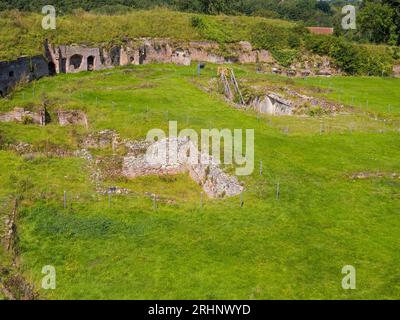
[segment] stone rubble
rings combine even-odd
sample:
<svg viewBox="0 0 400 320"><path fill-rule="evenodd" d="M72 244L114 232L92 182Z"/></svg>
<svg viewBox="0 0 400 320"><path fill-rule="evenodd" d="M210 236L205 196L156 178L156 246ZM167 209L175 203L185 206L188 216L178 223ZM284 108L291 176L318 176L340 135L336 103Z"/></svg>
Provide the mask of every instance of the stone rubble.
<svg viewBox="0 0 400 320"><path fill-rule="evenodd" d="M234 196L240 194L244 189L235 176L230 176L223 171L215 160L210 155L199 152L193 142L187 138L168 138L153 143L148 147L146 153L138 154L128 154L123 160L122 174L128 178L134 178L147 175L170 175L187 172L195 182L202 186L206 194L213 198L222 198L225 196ZM168 150L177 150L177 159L169 158ZM160 156L165 152L165 157Z"/></svg>
<svg viewBox="0 0 400 320"><path fill-rule="evenodd" d="M62 126L71 125L84 125L88 128L88 122L86 114L82 111L78 110L58 110L57 113L58 120L60 125Z"/></svg>

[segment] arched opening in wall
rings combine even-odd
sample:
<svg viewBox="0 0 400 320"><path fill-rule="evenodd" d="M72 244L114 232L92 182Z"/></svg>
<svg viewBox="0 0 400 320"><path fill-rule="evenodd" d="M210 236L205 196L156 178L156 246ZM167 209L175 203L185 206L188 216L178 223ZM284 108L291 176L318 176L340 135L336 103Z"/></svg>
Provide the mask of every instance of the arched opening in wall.
<svg viewBox="0 0 400 320"><path fill-rule="evenodd" d="M0 89L0 97L3 98L4 98L3 90L2 92Z"/></svg>
<svg viewBox="0 0 400 320"><path fill-rule="evenodd" d="M54 63L53 62L49 62L48 65L49 74L50 76L54 76L56 73L56 67Z"/></svg>
<svg viewBox="0 0 400 320"><path fill-rule="evenodd" d="M93 71L94 69L94 63L95 57L93 56L89 56L87 59L87 70L89 71Z"/></svg>
<svg viewBox="0 0 400 320"><path fill-rule="evenodd" d="M83 59L82 55L76 54L72 56L71 55L70 62L70 67L71 67L75 70L79 69L82 63L82 59Z"/></svg>
<svg viewBox="0 0 400 320"><path fill-rule="evenodd" d="M9 71L9 76L10 78L14 77L14 71Z"/></svg>
<svg viewBox="0 0 400 320"><path fill-rule="evenodd" d="M117 66L121 65L120 64L120 50L122 50L118 47L112 47L110 51L110 56L112 65Z"/></svg>

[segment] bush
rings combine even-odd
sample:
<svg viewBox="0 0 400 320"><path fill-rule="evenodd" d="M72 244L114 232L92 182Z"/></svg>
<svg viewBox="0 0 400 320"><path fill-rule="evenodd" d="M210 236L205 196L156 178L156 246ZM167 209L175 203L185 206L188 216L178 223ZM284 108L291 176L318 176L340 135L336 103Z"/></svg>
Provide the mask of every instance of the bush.
<svg viewBox="0 0 400 320"><path fill-rule="evenodd" d="M193 27L199 30L204 30L206 26L204 21L203 20L200 16L192 16L191 19L191 23L192 27Z"/></svg>
<svg viewBox="0 0 400 320"><path fill-rule="evenodd" d="M304 41L306 49L316 54L329 56L329 57L333 58L337 66L343 71L350 74L369 75L375 75L390 74L393 63L393 53L387 47L367 46L354 44L341 37L312 35L310 34L305 37Z"/></svg>
<svg viewBox="0 0 400 320"><path fill-rule="evenodd" d="M299 55L299 51L294 49L272 49L271 52L274 59L278 61L282 66L286 67L290 66Z"/></svg>
<svg viewBox="0 0 400 320"><path fill-rule="evenodd" d="M33 120L32 117L28 116L24 116L22 119L22 123L26 125L29 124L33 124Z"/></svg>
<svg viewBox="0 0 400 320"><path fill-rule="evenodd" d="M285 28L281 26L277 27L265 22L263 22L256 25L251 31L251 40L254 46L257 48L270 50L275 48L280 49L285 48L289 48L289 35L292 31L288 28Z"/></svg>

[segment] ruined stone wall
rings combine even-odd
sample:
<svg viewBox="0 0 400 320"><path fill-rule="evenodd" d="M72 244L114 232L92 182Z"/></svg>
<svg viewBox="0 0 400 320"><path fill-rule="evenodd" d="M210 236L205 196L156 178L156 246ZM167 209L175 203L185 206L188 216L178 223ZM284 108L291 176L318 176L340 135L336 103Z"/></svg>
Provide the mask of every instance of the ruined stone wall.
<svg viewBox="0 0 400 320"><path fill-rule="evenodd" d="M291 115L293 112L293 106L291 102L284 99L278 95L272 93L266 95L263 97L257 97L251 102L251 106L254 110L258 112L263 113L274 115Z"/></svg>
<svg viewBox="0 0 400 320"><path fill-rule="evenodd" d="M208 196L214 198L222 198L226 196L234 196L240 194L244 189L235 176L231 176L227 174L220 168L218 163L210 155L199 152L193 142L186 138L170 138L149 144L146 150L143 150L143 143L140 143L139 148L132 148L141 152L132 152L123 158L123 163L122 174L128 178L134 178L149 175L172 175L180 173L188 172L193 180L200 185ZM169 153L171 149L176 150L177 158L171 158ZM165 157L159 155L165 153Z"/></svg>
<svg viewBox="0 0 400 320"><path fill-rule="evenodd" d="M400 65L395 65L393 68L393 73L395 77L400 77Z"/></svg>
<svg viewBox="0 0 400 320"><path fill-rule="evenodd" d="M88 121L85 113L79 110L58 110L57 113L58 121L61 126L72 125L76 124L80 125L84 125L88 128Z"/></svg>
<svg viewBox="0 0 400 320"><path fill-rule="evenodd" d="M6 113L1 113L0 116L0 122L17 122L29 124L34 124L45 125L46 121L46 114L45 110L42 110L38 112L34 112L28 111L23 108L15 108L11 111Z"/></svg>
<svg viewBox="0 0 400 320"><path fill-rule="evenodd" d="M178 42L167 39L156 39L140 38L142 39L127 40L123 46L114 46L109 49L101 48L92 48L74 45L54 47L46 43L46 55L51 62L53 62L57 73L70 73L91 70L98 70L114 66L127 65L131 64L136 65L155 63L173 63L179 65L190 65L192 61L205 62L219 64L236 62L243 63L272 63L273 59L269 52L265 50L254 50L249 42L243 41L236 45L232 45L228 50L225 57L221 54L219 44L215 42ZM94 62L92 68L88 68L88 57L94 57Z"/></svg>
<svg viewBox="0 0 400 320"><path fill-rule="evenodd" d="M6 61L0 62L0 95L4 96L8 93L19 83L28 82L33 80L38 79L49 74L48 65L46 59L42 56L35 56L33 57L21 57L16 60L12 61Z"/></svg>
<svg viewBox="0 0 400 320"><path fill-rule="evenodd" d="M60 49L65 60L65 69L66 73L72 73L84 71L100 70L102 66L100 55L100 48L90 48L78 46L62 46Z"/></svg>

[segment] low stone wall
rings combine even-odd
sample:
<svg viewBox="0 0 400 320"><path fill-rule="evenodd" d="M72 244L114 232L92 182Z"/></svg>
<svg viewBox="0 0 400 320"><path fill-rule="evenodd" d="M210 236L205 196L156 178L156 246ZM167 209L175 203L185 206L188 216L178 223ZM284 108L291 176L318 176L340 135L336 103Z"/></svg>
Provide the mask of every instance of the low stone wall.
<svg viewBox="0 0 400 320"><path fill-rule="evenodd" d="M225 196L234 196L240 194L243 190L243 186L241 186L236 177L230 176L223 171L212 157L208 155L200 153L192 142L186 138L176 138L172 139L166 139L150 144L145 153L139 154L128 154L123 160L122 174L128 178L134 178L149 175L172 175L180 173L188 172L193 180L197 183L202 186L206 194L213 198L221 198ZM178 155L176 159L171 158L168 150L176 150Z"/></svg>
<svg viewBox="0 0 400 320"><path fill-rule="evenodd" d="M45 110L42 110L38 112L34 112L28 111L23 108L14 108L12 111L5 113L0 114L0 122L19 122L27 124L34 124L45 125L46 121L46 116Z"/></svg>
<svg viewBox="0 0 400 320"><path fill-rule="evenodd" d="M400 65L395 65L393 68L393 75L396 77L400 77Z"/></svg>
<svg viewBox="0 0 400 320"><path fill-rule="evenodd" d="M84 125L88 128L88 121L86 115L83 111L77 110L58 110L57 113L58 121L61 126L72 125Z"/></svg>

